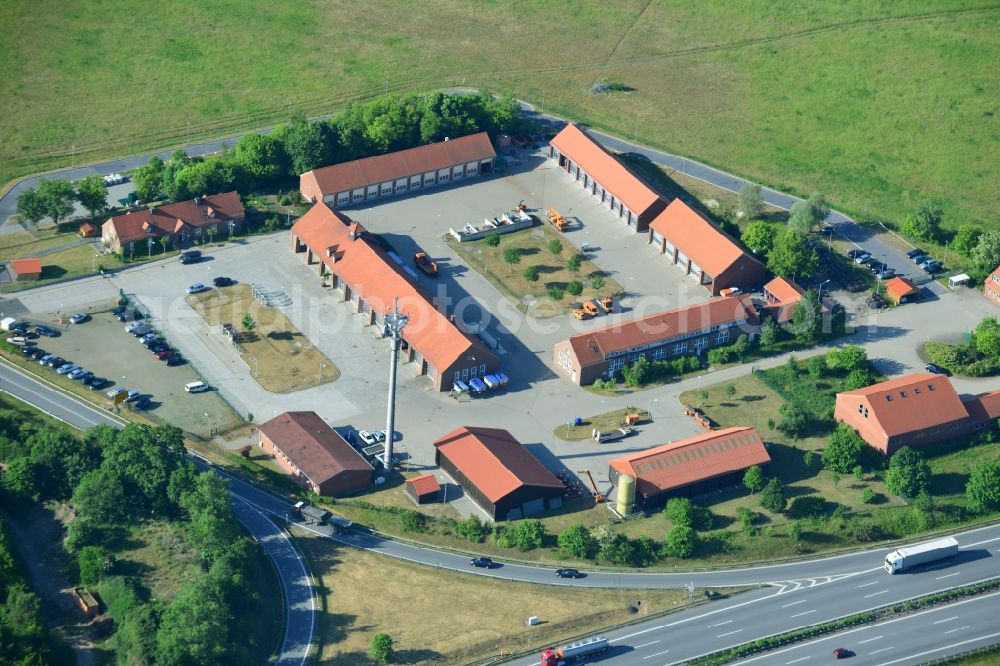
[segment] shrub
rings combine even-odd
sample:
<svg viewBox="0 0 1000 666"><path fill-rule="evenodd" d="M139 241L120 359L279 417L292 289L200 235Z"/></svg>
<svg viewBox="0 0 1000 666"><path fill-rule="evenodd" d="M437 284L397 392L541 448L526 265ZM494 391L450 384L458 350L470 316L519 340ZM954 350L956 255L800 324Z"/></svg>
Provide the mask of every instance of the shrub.
<svg viewBox="0 0 1000 666"><path fill-rule="evenodd" d="M526 281L531 282L537 282L540 276L538 266L528 266L522 273L522 275Z"/></svg>
<svg viewBox="0 0 1000 666"><path fill-rule="evenodd" d="M752 533L754 528L754 524L758 517L758 514L746 507L737 507L737 519L740 523L745 533Z"/></svg>
<svg viewBox="0 0 1000 666"><path fill-rule="evenodd" d="M558 545L561 552L569 557L586 558L592 557L597 547L597 541L590 532L584 525L579 524L575 524L570 526L558 535L557 540Z"/></svg>
<svg viewBox="0 0 1000 666"><path fill-rule="evenodd" d="M601 289L605 286L606 282L604 278L600 275L593 275L590 279L590 285L592 289L597 290Z"/></svg>
<svg viewBox="0 0 1000 666"><path fill-rule="evenodd" d="M115 562L113 555L108 554L100 546L88 546L81 548L78 557L78 563L80 575L80 580L83 585L90 586L97 584L99 580L113 571Z"/></svg>
<svg viewBox="0 0 1000 666"><path fill-rule="evenodd" d="M404 530L410 532L424 532L426 524L426 515L413 510L405 510L400 516L401 525Z"/></svg>
<svg viewBox="0 0 1000 666"><path fill-rule="evenodd" d="M781 513L787 508L787 502L781 482L776 477L772 477L762 491L760 503L763 508L773 513Z"/></svg>
<svg viewBox="0 0 1000 666"><path fill-rule="evenodd" d="M455 523L455 532L459 535L468 540L474 542L482 542L489 531L489 526L482 522L477 516L473 515L468 518Z"/></svg>
<svg viewBox="0 0 1000 666"><path fill-rule="evenodd" d="M663 556L684 559L689 557L693 554L696 541L696 535L694 530L689 526L677 524L667 532L663 545Z"/></svg>
<svg viewBox="0 0 1000 666"><path fill-rule="evenodd" d="M796 518L806 518L825 515L826 509L826 500L817 495L806 495L797 497L793 499L789 507L789 514Z"/></svg>
<svg viewBox="0 0 1000 666"><path fill-rule="evenodd" d="M501 235L497 232L491 232L484 237L484 241L485 245L489 246L494 248L499 246L501 241Z"/></svg>
<svg viewBox="0 0 1000 666"><path fill-rule="evenodd" d="M279 230L282 226L282 221L280 217L276 216L271 216L264 221L263 227L264 231L269 232L273 232Z"/></svg>
<svg viewBox="0 0 1000 666"><path fill-rule="evenodd" d="M983 461L978 463L972 468L969 479L966 485L966 497L970 507L980 511L1000 507L1000 463Z"/></svg>
<svg viewBox="0 0 1000 666"><path fill-rule="evenodd" d="M549 297L550 298L555 301L559 301L563 299L564 295L564 291L559 288L549 288L547 292Z"/></svg>
<svg viewBox="0 0 1000 666"><path fill-rule="evenodd" d="M528 551L542 547L545 531L544 526L539 520L531 520L523 520L506 529L507 537L511 546L516 547L522 551Z"/></svg>
<svg viewBox="0 0 1000 666"><path fill-rule="evenodd" d="M574 296L579 296L582 292L584 288L583 284L580 281L574 280L568 283L566 287L567 292Z"/></svg>
<svg viewBox="0 0 1000 666"><path fill-rule="evenodd" d="M388 663L393 660L394 653L393 640L387 633L381 632L374 635L370 642L368 653L370 658L380 663Z"/></svg>
<svg viewBox="0 0 1000 666"><path fill-rule="evenodd" d="M868 504L875 504L877 494L871 487L867 487L862 490L861 497L863 503Z"/></svg>
<svg viewBox="0 0 1000 666"><path fill-rule="evenodd" d="M913 498L927 491L930 481L931 471L929 465L918 452L904 446L894 453L890 460L889 467L885 479L886 487L892 494L904 497Z"/></svg>
<svg viewBox="0 0 1000 666"><path fill-rule="evenodd" d="M826 468L838 473L845 474L851 473L854 468L859 464L865 443L855 431L848 425L840 423L831 436L829 443L822 452L823 463Z"/></svg>

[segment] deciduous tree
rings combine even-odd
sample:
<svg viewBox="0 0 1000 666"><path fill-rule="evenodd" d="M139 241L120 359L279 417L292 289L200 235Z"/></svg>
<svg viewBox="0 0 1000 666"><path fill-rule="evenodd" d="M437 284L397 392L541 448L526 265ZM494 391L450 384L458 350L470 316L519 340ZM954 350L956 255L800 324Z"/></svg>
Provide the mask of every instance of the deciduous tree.
<svg viewBox="0 0 1000 666"><path fill-rule="evenodd" d="M780 513L784 511L787 505L787 501L782 484L777 477L772 477L762 491L760 501L761 506L772 513Z"/></svg>
<svg viewBox="0 0 1000 666"><path fill-rule="evenodd" d="M787 229L782 233L778 234L773 247L768 256L767 265L770 271L780 276L791 279L812 274L818 266L819 259L815 250L807 245L804 238L791 229Z"/></svg>
<svg viewBox="0 0 1000 666"><path fill-rule="evenodd" d="M764 485L764 476L762 468L756 465L755 465L748 468L744 473L743 482L744 486L753 493L761 489Z"/></svg>
<svg viewBox="0 0 1000 666"><path fill-rule="evenodd" d="M385 664L391 662L394 656L394 648L392 639L386 632L381 632L374 635L370 641L368 653L370 658L380 663Z"/></svg>
<svg viewBox="0 0 1000 666"><path fill-rule="evenodd" d="M926 200L919 205L916 210L907 215L901 227L901 232L906 235L919 240L933 241L937 239L940 233L940 226L942 218L942 210L939 204L932 200Z"/></svg>
<svg viewBox="0 0 1000 666"><path fill-rule="evenodd" d="M982 234L971 254L974 262L984 271L991 271L1000 265L1000 231L996 230L991 230Z"/></svg>
<svg viewBox="0 0 1000 666"><path fill-rule="evenodd" d="M70 215L74 211L75 191L72 184L65 180L43 180L39 181L38 193L44 203L46 215L52 219L54 223L58 224L60 220Z"/></svg>
<svg viewBox="0 0 1000 666"><path fill-rule="evenodd" d="M983 225L979 224L962 224L951 241L951 248L955 251L970 257L978 242L983 233Z"/></svg>
<svg viewBox="0 0 1000 666"><path fill-rule="evenodd" d="M741 240L751 251L763 257L767 257L774 245L778 231L778 227L774 224L761 220L755 220L748 225L741 235Z"/></svg>
<svg viewBox="0 0 1000 666"><path fill-rule="evenodd" d="M563 246L560 240L556 239L553 239L547 242L547 247L550 253L556 256L560 256L563 250Z"/></svg>
<svg viewBox="0 0 1000 666"><path fill-rule="evenodd" d="M811 290L807 290L793 307L790 327L796 339L803 341L815 341L819 339L823 323L821 309L816 293Z"/></svg>
<svg viewBox="0 0 1000 666"><path fill-rule="evenodd" d="M47 205L43 197L36 188L27 188L19 194L17 201L17 211L22 220L32 226L36 226L47 214Z"/></svg>
<svg viewBox="0 0 1000 666"><path fill-rule="evenodd" d="M157 200L163 192L165 164L159 157L153 156L147 164L134 170L131 176L136 195L141 201L148 202Z"/></svg>
<svg viewBox="0 0 1000 666"><path fill-rule="evenodd" d="M760 186L750 183L748 183L741 188L739 195L739 203L740 209L743 213L745 218L752 220L759 216L763 210L764 206L764 202L762 196L762 190Z"/></svg>
<svg viewBox="0 0 1000 666"><path fill-rule="evenodd" d="M822 452L822 460L825 467L835 472L847 474L859 463L865 443L851 427L841 422L831 435L829 442Z"/></svg>
<svg viewBox="0 0 1000 666"><path fill-rule="evenodd" d="M581 524L575 524L568 527L558 535L557 540L560 551L567 556L579 558L588 558L592 556L597 546L596 540L590 532L588 528Z"/></svg>
<svg viewBox="0 0 1000 666"><path fill-rule="evenodd" d="M976 510L994 509L1000 507L1000 464L995 462L983 461L973 466L966 487L966 497L970 506Z"/></svg>
<svg viewBox="0 0 1000 666"><path fill-rule="evenodd" d="M90 213L91 217L95 217L101 213L106 209L108 192L107 187L101 175L93 174L82 179L77 183L76 190L76 198L85 209Z"/></svg>
<svg viewBox="0 0 1000 666"><path fill-rule="evenodd" d="M689 557L693 554L696 543L696 535L694 529L688 525L680 524L675 524L667 533L663 545L663 556L684 559Z"/></svg>
<svg viewBox="0 0 1000 666"><path fill-rule="evenodd" d="M850 372L854 370L867 368L867 354L864 348L858 345L848 344L828 352L826 356L826 363L829 368L846 372Z"/></svg>
<svg viewBox="0 0 1000 666"><path fill-rule="evenodd" d="M904 446L894 453L890 460L889 467L885 476L886 488L895 495L908 498L914 498L928 490L931 474L930 466L920 453Z"/></svg>
<svg viewBox="0 0 1000 666"><path fill-rule="evenodd" d="M531 282L537 282L540 277L539 270L537 266L528 266L522 273L522 275L526 281Z"/></svg>
<svg viewBox="0 0 1000 666"><path fill-rule="evenodd" d="M269 136L255 133L249 133L240 138L235 147L235 159L238 164L259 183L269 182L284 171L284 163L286 158L281 143Z"/></svg>

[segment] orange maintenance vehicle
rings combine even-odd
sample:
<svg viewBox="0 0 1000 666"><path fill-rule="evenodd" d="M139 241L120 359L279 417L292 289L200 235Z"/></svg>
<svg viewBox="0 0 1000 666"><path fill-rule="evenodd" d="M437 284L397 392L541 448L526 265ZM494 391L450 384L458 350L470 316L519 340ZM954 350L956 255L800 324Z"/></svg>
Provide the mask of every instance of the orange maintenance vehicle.
<svg viewBox="0 0 1000 666"><path fill-rule="evenodd" d="M424 273L429 276L434 277L438 274L438 267L436 263L430 260L426 253L422 252L417 252L414 258L414 261L417 267Z"/></svg>
<svg viewBox="0 0 1000 666"><path fill-rule="evenodd" d="M613 311L614 301L612 296L607 296L597 299L602 309L607 313L612 313Z"/></svg>
<svg viewBox="0 0 1000 666"><path fill-rule="evenodd" d="M568 221L554 208L550 207L548 210L548 220L556 230L561 232L566 230L569 225Z"/></svg>

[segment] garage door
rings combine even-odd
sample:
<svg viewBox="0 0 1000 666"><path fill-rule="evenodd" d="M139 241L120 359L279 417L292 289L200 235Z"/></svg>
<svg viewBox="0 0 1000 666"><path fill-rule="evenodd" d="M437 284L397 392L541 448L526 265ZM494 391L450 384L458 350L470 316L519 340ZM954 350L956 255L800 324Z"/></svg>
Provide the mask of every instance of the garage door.
<svg viewBox="0 0 1000 666"><path fill-rule="evenodd" d="M562 499L563 498L559 497L549 499L549 509L556 509L562 507Z"/></svg>
<svg viewBox="0 0 1000 666"><path fill-rule="evenodd" d="M657 232L658 231L653 231L651 235L651 243L655 244L658 246L662 246L664 239L661 233Z"/></svg>
<svg viewBox="0 0 1000 666"><path fill-rule="evenodd" d="M538 500L533 500L522 505L522 511L525 516L536 515L545 511L544 499L536 499Z"/></svg>
<svg viewBox="0 0 1000 666"><path fill-rule="evenodd" d="M701 268L692 262L690 266L689 275L695 280L700 282L701 278Z"/></svg>
<svg viewBox="0 0 1000 666"><path fill-rule="evenodd" d="M682 267L682 268L686 268L688 262L688 258L681 252L677 252L676 264Z"/></svg>

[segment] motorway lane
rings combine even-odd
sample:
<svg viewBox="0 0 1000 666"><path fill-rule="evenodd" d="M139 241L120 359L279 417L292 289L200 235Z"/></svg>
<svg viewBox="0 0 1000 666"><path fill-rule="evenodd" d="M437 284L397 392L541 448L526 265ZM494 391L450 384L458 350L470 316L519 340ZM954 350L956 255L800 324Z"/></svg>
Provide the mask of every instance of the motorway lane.
<svg viewBox="0 0 1000 666"><path fill-rule="evenodd" d="M304 666L314 637L317 614L312 586L307 567L301 555L283 530L278 527L265 512L256 508L252 497L248 499L240 493L250 486L243 484L237 488L231 488L234 509L239 520L268 553L276 569L286 603L285 632L276 662L281 666ZM84 429L103 424L118 428L125 424L113 415L86 404L37 379L32 378L4 362L0 362L0 389L26 402L75 427ZM202 461L194 457L194 462L203 470L211 468Z"/></svg>
<svg viewBox="0 0 1000 666"><path fill-rule="evenodd" d="M1000 609L1000 591L917 612L883 622L871 624L766 653L757 657L745 658L739 663L757 666L788 666L794 664L805 666L830 660L835 648L844 648L851 651L849 664L880 666L911 666L942 658L954 656L977 648L991 646L1000 641L1000 624L997 620Z"/></svg>
<svg viewBox="0 0 1000 666"><path fill-rule="evenodd" d="M767 588L702 605L645 622L603 633L615 647L599 662L625 666L664 666L683 662L702 655L747 643L757 639L914 598L1000 576L1000 535L981 543L982 539L965 539L966 546L954 561L934 564L911 573L889 576L881 568L794 590ZM531 656L511 662L519 666L537 664L537 657ZM931 642L930 648L946 644Z"/></svg>

